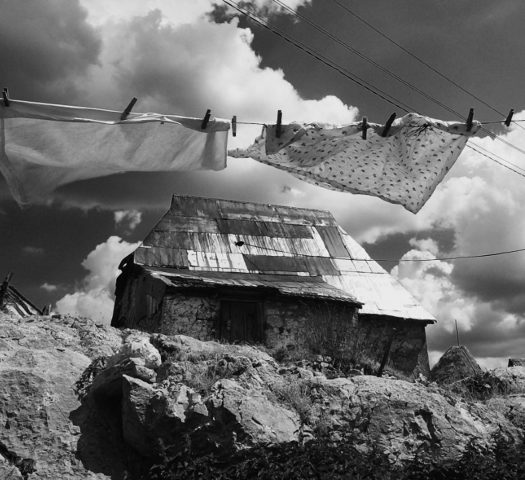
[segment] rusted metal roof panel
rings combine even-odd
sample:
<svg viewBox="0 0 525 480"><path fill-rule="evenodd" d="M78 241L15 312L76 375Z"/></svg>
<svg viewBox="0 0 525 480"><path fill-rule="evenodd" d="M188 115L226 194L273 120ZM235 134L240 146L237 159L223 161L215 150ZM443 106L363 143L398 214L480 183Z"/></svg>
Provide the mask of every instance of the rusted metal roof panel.
<svg viewBox="0 0 525 480"><path fill-rule="evenodd" d="M185 196L177 196L173 195L170 210L170 214L176 216L211 218L219 218L219 207L217 203L217 200L208 198Z"/></svg>
<svg viewBox="0 0 525 480"><path fill-rule="evenodd" d="M229 271L243 271L247 273L248 269L242 254L233 253L211 252L205 252L189 250L187 253L188 262L191 269L209 270L214 271L218 270Z"/></svg>
<svg viewBox="0 0 525 480"><path fill-rule="evenodd" d="M283 206L274 206L275 212L283 222L304 225L330 225L335 226L337 224L331 213L326 211Z"/></svg>
<svg viewBox="0 0 525 480"><path fill-rule="evenodd" d="M349 254L344 244L338 229L336 226L317 226L316 229L319 233L331 256L335 258L349 258Z"/></svg>
<svg viewBox="0 0 525 480"><path fill-rule="evenodd" d="M276 214L273 206L266 204L260 204L244 202L240 202L223 200L218 200L217 203L219 210L219 214L220 218L228 219L247 220L275 221Z"/></svg>
<svg viewBox="0 0 525 480"><path fill-rule="evenodd" d="M311 234L308 228L303 225L286 224L279 221L243 220L222 218L217 220L218 228L220 233L227 234L245 235L292 238L311 238Z"/></svg>
<svg viewBox="0 0 525 480"><path fill-rule="evenodd" d="M163 266L177 268L189 268L188 254L186 250L161 247L149 247L141 246L134 252L134 259L135 263L142 265L157 266L161 267Z"/></svg>
<svg viewBox="0 0 525 480"><path fill-rule="evenodd" d="M268 272L304 272L313 275L336 275L339 273L334 266L330 259L325 257L290 257L278 256L256 255L244 255L245 262L250 271Z"/></svg>
<svg viewBox="0 0 525 480"><path fill-rule="evenodd" d="M434 317L421 306L404 287L397 282L398 281L388 274L360 273L353 272L342 275L330 276L323 276L324 280L331 285L345 291L350 291L364 304L359 313L390 316L406 319L410 319L430 321L435 321Z"/></svg>
<svg viewBox="0 0 525 480"><path fill-rule="evenodd" d="M191 232L221 233L215 219L199 217L189 217L178 215L172 215L168 213L168 214L164 216L154 228L155 231Z"/></svg>
<svg viewBox="0 0 525 480"><path fill-rule="evenodd" d="M192 288L199 287L217 287L224 286L231 287L254 288L272 289L283 295L307 298L319 298L347 302L357 306L361 305L354 296L334 287L323 281L318 277L310 277L306 280L298 282L296 277L281 275L268 275L233 273L207 272L183 272L172 269L161 269L145 268L148 272L157 277L162 277L164 281L174 287L180 288L188 287Z"/></svg>

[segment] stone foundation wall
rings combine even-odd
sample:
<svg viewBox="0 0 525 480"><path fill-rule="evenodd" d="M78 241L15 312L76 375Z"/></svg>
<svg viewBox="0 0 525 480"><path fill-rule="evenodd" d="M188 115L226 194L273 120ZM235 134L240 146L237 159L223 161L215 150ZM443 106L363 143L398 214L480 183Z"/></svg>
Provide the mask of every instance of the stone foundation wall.
<svg viewBox="0 0 525 480"><path fill-rule="evenodd" d="M392 338L387 368L412 378L419 374L430 375L424 322L401 320L379 316L357 316L355 306L334 302L270 296L261 298L265 338L264 344L273 354L294 359L307 358L318 354L332 357L335 361L362 365L372 372L377 370ZM212 290L191 292L167 288L163 282L149 275L139 274L135 271L119 278L117 286L117 297L112 325L133 328L170 335L185 334L204 341L217 338L216 329L220 314L221 296Z"/></svg>
<svg viewBox="0 0 525 480"><path fill-rule="evenodd" d="M178 293L169 293L163 298L161 320L157 331L164 334L169 335L184 334L204 341L216 338L215 331L216 322L220 314L220 300L218 296L214 295L202 295Z"/></svg>
<svg viewBox="0 0 525 480"><path fill-rule="evenodd" d="M430 372L426 340L425 323L420 321L398 320L388 317L368 315L359 317L358 330L359 344L357 348L365 363L369 361L372 367L376 367L380 364L391 338L392 342L386 370L392 369L398 373L402 373L410 377L417 377L420 373L428 377Z"/></svg>

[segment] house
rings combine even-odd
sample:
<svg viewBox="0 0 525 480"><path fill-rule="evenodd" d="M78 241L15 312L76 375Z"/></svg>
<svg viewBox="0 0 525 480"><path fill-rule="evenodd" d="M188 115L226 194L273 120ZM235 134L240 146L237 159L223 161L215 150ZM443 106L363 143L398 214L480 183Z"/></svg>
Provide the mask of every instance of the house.
<svg viewBox="0 0 525 480"><path fill-rule="evenodd" d="M435 321L396 280L367 255L366 251L341 228L329 212L318 210L185 196L173 196L171 207L136 250L121 262L112 325L168 334L186 334L202 340L219 339L229 342L263 343L274 354L286 356L320 354L377 367L388 358L388 367L410 376L429 373L425 326Z"/></svg>

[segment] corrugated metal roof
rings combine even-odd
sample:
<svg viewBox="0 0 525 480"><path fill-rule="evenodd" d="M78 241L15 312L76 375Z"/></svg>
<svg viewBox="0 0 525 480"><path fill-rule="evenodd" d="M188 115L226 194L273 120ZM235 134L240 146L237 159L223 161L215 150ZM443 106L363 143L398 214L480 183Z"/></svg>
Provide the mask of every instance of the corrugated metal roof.
<svg viewBox="0 0 525 480"><path fill-rule="evenodd" d="M364 304L360 313L382 315L411 319L434 321L434 317L423 309L402 285L372 259L360 245L338 225L329 212L319 210L186 196L174 196L170 209L135 252L135 263L159 270L170 269L181 270L201 278L216 278L212 274L221 274L220 282L236 281L242 286L244 279L259 287L264 284L262 277L269 274L283 280L293 278L290 292L300 293L299 285L305 285L305 292L312 292L317 288L326 293L327 284Z"/></svg>
<svg viewBox="0 0 525 480"><path fill-rule="evenodd" d="M277 290L281 295L308 298L319 298L346 302L361 306L354 296L330 285L318 277L299 278L295 276L259 274L183 271L171 269L144 267L153 276L161 279L167 284L178 288L213 287L236 287Z"/></svg>

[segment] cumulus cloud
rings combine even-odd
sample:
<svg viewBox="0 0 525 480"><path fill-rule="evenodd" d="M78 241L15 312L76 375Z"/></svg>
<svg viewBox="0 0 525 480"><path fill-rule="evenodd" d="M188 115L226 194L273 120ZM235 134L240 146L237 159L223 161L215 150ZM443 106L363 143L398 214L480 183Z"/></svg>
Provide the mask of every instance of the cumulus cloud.
<svg viewBox="0 0 525 480"><path fill-rule="evenodd" d="M119 210L114 212L114 216L115 226L125 228L128 232L133 230L141 223L142 219L142 213L137 210Z"/></svg>
<svg viewBox="0 0 525 480"><path fill-rule="evenodd" d="M100 322L109 323L113 310L115 281L118 274L118 265L123 258L137 248L138 244L129 243L116 236L110 236L107 241L96 246L94 250L87 255L82 264L88 273L77 290L62 297L56 304L57 313L86 316Z"/></svg>
<svg viewBox="0 0 525 480"><path fill-rule="evenodd" d="M510 356L521 356L523 349L523 336L525 332L525 323L521 317L512 313L502 304L482 300L479 296L466 292L455 282L454 271L461 268L459 263L454 264L443 260L434 260L440 253L436 243L432 239L416 240L409 241L414 248L403 255L399 264L391 272L421 303L425 308L436 316L438 324L427 327L431 363L435 363L444 350L456 343L455 322L457 321L461 343L467 345L485 367L503 366Z"/></svg>
<svg viewBox="0 0 525 480"><path fill-rule="evenodd" d="M53 292L57 291L59 287L56 285L45 282L39 287L42 289L48 292Z"/></svg>
<svg viewBox="0 0 525 480"><path fill-rule="evenodd" d="M136 108L200 117L209 108L219 117L238 116L239 121L266 121L274 118L278 109L285 110L288 119L340 123L350 122L356 118L357 109L346 105L333 95L320 99L304 99L286 79L282 71L261 67L261 59L252 48L253 34L250 29L239 28L236 18L227 23L217 24L200 17L192 23L180 24L166 23L164 12L154 10L144 15L103 28L105 42L100 66L91 69L91 76L86 78L86 86L90 83L90 102L125 103L134 94L141 98ZM239 134L232 142L232 147L250 143L260 130L259 126L239 125Z"/></svg>

